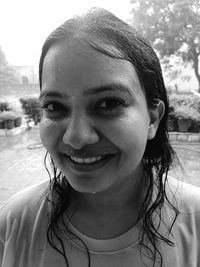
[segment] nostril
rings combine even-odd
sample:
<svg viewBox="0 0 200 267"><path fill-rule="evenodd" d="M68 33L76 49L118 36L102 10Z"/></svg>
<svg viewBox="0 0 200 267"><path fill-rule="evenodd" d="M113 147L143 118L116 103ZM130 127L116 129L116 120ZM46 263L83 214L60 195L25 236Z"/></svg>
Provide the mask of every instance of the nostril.
<svg viewBox="0 0 200 267"><path fill-rule="evenodd" d="M94 144L98 142L99 141L99 137L96 131L95 131L91 129L90 130L82 129L77 130L67 129L64 134L63 137L63 143L69 145L73 148L78 150L85 146L85 145Z"/></svg>

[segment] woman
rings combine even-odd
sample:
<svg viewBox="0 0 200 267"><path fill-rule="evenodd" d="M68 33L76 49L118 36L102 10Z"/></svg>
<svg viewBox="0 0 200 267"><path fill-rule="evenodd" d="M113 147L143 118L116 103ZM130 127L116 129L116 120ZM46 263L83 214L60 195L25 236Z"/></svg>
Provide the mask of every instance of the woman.
<svg viewBox="0 0 200 267"><path fill-rule="evenodd" d="M159 61L151 46L135 30L106 10L92 9L85 15L73 18L56 29L45 41L40 59L39 74L41 94L40 98L43 116L40 126L41 139L47 150L47 155L50 159L50 185L46 182L24 191L13 198L1 211L0 235L1 267L22 266L77 266L105 267L120 266L184 266L191 267L198 266L199 246L198 248L199 214L198 204L200 189L180 183L168 179L168 172L173 160L174 152L169 142L166 123L168 115L168 102ZM193 239L189 242L190 235Z"/></svg>

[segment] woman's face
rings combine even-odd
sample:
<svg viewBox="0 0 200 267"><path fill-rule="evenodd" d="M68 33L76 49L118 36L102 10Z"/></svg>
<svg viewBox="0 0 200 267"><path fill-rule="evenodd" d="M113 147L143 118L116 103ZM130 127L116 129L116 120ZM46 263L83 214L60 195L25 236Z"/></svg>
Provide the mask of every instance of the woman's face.
<svg viewBox="0 0 200 267"><path fill-rule="evenodd" d="M55 163L65 176L72 187L79 192L110 192L125 185L129 186L132 180L132 184L142 177L142 166L141 162L144 152L147 140L154 137L156 130L151 118L151 111L148 109L146 99L135 70L129 61L111 58L95 50L79 40L74 40L67 43L63 41L50 49L44 59L42 78L41 103L43 107L43 116L40 127L40 133L42 141L44 145L52 157Z"/></svg>

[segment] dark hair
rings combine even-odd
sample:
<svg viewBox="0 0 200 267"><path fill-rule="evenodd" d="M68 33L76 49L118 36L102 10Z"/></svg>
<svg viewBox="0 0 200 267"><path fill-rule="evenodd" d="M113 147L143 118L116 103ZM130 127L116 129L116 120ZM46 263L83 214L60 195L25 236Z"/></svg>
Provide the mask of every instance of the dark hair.
<svg viewBox="0 0 200 267"><path fill-rule="evenodd" d="M142 229L140 235L140 249L144 248L151 253L154 267L156 258L159 255L162 264L163 258L157 246L157 241L161 240L172 246L175 244L168 238L162 235L159 231L159 227L155 225L153 218L156 213L161 223L163 221L162 212L162 208L165 202L168 202L174 212L174 217L171 224L168 227L168 232L170 237L172 227L178 214L178 209L169 201L166 191L166 186L169 169L173 161L175 154L169 142L169 138L167 128L167 122L169 105L166 90L163 79L161 67L157 56L151 46L135 29L106 10L97 8L93 8L84 15L75 17L67 21L50 34L44 43L39 65L39 76L40 88L42 88L42 72L44 59L49 49L58 42L62 40L71 40L74 38L80 39L96 50L111 57L129 61L134 67L140 80L141 86L145 93L148 106L154 108L158 100L162 100L165 105L165 110L164 115L159 125L155 138L147 141L146 149L143 158L144 169L146 174L145 181L148 186L148 190L140 211L139 217L142 218ZM50 188L51 192L57 196L55 201L52 201L53 209L51 216L51 222L49 226L47 235L49 243L64 256L67 264L67 259L61 238L59 235L59 224L63 223L62 216L69 204L69 195L70 187L63 183L63 175L56 167L52 159L50 159L53 172L53 179L51 179ZM54 237L60 241L61 249L55 246ZM148 246L145 242L147 236L150 246ZM155 198L152 202L154 192L156 192ZM111 49L113 47L118 49Z"/></svg>

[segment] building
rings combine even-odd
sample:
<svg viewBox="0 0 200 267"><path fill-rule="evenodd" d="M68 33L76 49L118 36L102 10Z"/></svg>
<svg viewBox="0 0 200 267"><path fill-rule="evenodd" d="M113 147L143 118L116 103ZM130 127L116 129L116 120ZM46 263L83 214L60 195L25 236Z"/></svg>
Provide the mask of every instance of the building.
<svg viewBox="0 0 200 267"><path fill-rule="evenodd" d="M38 76L37 76L33 66L27 65L25 66L13 66L14 70L15 68L17 78L20 84L37 84L38 82Z"/></svg>

